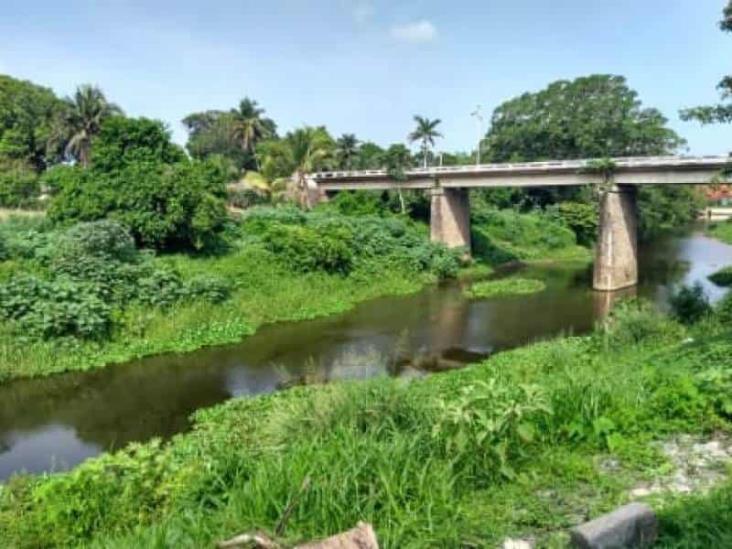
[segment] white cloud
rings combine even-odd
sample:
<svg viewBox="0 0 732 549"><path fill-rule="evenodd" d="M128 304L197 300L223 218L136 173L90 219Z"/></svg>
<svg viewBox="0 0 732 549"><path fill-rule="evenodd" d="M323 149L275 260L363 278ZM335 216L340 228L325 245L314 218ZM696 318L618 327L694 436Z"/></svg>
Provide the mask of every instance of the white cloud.
<svg viewBox="0 0 732 549"><path fill-rule="evenodd" d="M392 27L390 33L393 38L402 42L415 43L426 43L431 41L436 38L437 30L435 26L428 20L421 20L401 25L396 25Z"/></svg>
<svg viewBox="0 0 732 549"><path fill-rule="evenodd" d="M371 1L367 0L357 0L353 7L352 14L354 19L356 23L361 24L365 24L373 17L374 13L374 7Z"/></svg>

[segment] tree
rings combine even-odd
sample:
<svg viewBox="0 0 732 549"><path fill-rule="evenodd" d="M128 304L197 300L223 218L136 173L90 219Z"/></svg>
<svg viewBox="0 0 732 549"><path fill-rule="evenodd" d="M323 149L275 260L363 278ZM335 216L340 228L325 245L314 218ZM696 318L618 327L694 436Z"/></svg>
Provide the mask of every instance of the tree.
<svg viewBox="0 0 732 549"><path fill-rule="evenodd" d="M336 142L336 150L335 152L339 169L352 170L359 153L359 142L354 134L343 134Z"/></svg>
<svg viewBox="0 0 732 549"><path fill-rule="evenodd" d="M401 213L406 213L406 207L400 184L407 180L406 171L411 167L413 162L412 155L408 148L402 144L394 144L388 148L385 154L385 161L387 173L397 184L396 188L399 200Z"/></svg>
<svg viewBox="0 0 732 549"><path fill-rule="evenodd" d="M274 123L271 119L263 117L264 109L259 108L257 102L245 97L240 103L238 109L232 109L231 113L232 117L231 129L233 138L239 145L243 151L253 155L256 144L260 140L274 137L276 133L276 127Z"/></svg>
<svg viewBox="0 0 732 549"><path fill-rule="evenodd" d="M297 188L301 204L308 208L312 205L307 182L307 175L317 170L328 169L333 166L335 143L325 127L311 127L307 126L289 133L281 140L274 140L262 143L258 150L262 165L262 172L265 177L271 180L281 177L291 176Z"/></svg>
<svg viewBox="0 0 732 549"><path fill-rule="evenodd" d="M66 98L67 109L65 119L65 123L68 139L65 149L66 154L74 159L84 167L89 165L92 139L99 133L103 122L108 118L115 115L123 115L122 110L116 105L107 100L100 88L88 84L77 87L73 98Z"/></svg>
<svg viewBox="0 0 732 549"><path fill-rule="evenodd" d="M499 106L492 115L491 127L487 134L487 158L492 162L531 161L657 155L674 153L685 142L668 126L666 118L656 109L644 107L635 91L629 88L624 77L609 75L592 75L569 81L561 80L536 93L526 93ZM696 199L694 190L686 187L675 188L644 186L639 190L639 205L642 234L648 235L667 227L690 222ZM580 188L531 188L515 198L533 206L544 206L564 201L588 202L587 194ZM672 210L665 207L671 197L677 202Z"/></svg>
<svg viewBox="0 0 732 549"><path fill-rule="evenodd" d="M491 127L486 136L487 158L493 162L531 161L654 155L671 153L685 143L674 131L666 126L668 120L656 109L643 107L636 92L628 87L624 76L592 75L571 81L561 80L536 93L526 93L499 106L492 115Z"/></svg>
<svg viewBox="0 0 732 549"><path fill-rule="evenodd" d="M212 110L191 114L182 120L189 133L189 138L186 146L192 157L202 159L215 155L221 155L233 162L239 171L259 169L255 152L258 143L276 137L276 125L272 119L263 116L265 111L258 106L257 102L245 97L240 102L238 107L227 111Z"/></svg>
<svg viewBox="0 0 732 549"><path fill-rule="evenodd" d="M365 142L360 145L355 161L355 169L365 170L370 169L378 169L383 168L383 162L384 150L373 142Z"/></svg>
<svg viewBox="0 0 732 549"><path fill-rule="evenodd" d="M437 126L441 123L440 119L431 120L425 117L415 115L414 120L417 124L417 128L409 134L408 138L410 142L421 141L420 147L423 158L423 167L427 168L429 152L435 143L435 139L443 135L436 130Z"/></svg>
<svg viewBox="0 0 732 549"><path fill-rule="evenodd" d="M169 133L162 122L141 118L110 117L103 122L98 135L92 141L91 161L87 170L78 166L58 166L46 172L43 182L57 190L47 214L52 221L66 223L113 218L128 227L139 244L159 249L204 248L212 243L216 234L223 228L227 218L225 203L228 175L222 163L213 159L205 161L190 161L179 147L171 142Z"/></svg>
<svg viewBox="0 0 732 549"><path fill-rule="evenodd" d="M732 122L732 75L728 75L722 79L718 86L722 100L727 102L715 105L698 107L682 110L681 115L682 119L689 120L699 120L702 124L719 123L728 123ZM720 28L726 32L732 32L732 0L729 1L723 12L723 18L720 24Z"/></svg>
<svg viewBox="0 0 732 549"><path fill-rule="evenodd" d="M14 170L25 169L39 172L61 159L62 148L58 136L64 104L50 89L4 75L0 75L0 168L7 167Z"/></svg>

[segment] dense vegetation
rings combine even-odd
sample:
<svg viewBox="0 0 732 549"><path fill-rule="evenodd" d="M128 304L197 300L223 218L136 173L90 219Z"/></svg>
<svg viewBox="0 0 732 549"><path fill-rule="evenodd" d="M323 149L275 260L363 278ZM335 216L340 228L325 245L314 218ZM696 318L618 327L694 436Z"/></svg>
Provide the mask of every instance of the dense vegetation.
<svg viewBox="0 0 732 549"><path fill-rule="evenodd" d="M261 528L291 541L331 534L366 519L374 524L385 547L491 545L507 535L533 535L545 542L562 537L557 532L630 499L629 489L673 473L660 444L680 433L707 434L731 429L732 335L729 317L708 319L688 329L635 302L618 309L598 332L588 337L569 337L505 353L466 370L409 381L382 379L361 383L303 387L268 396L235 400L197 414L196 429L165 444L155 441L90 460L67 474L14 479L0 493L0 530L10 546L66 546L89 541L95 546L206 546L237 533ZM732 485L726 484L709 496L684 499L661 493L649 499L661 510L662 546L699 546L701 539L718 548L732 537ZM704 519L716 527L701 531L687 526L700 506L710 513Z"/></svg>
<svg viewBox="0 0 732 549"><path fill-rule="evenodd" d="M86 369L157 352L190 350L206 345L237 341L268 321L302 319L341 311L366 298L415 290L427 282L458 273L458 256L428 241L425 228L405 218L347 217L327 209L306 213L296 208L253 208L240 223L230 222L220 238L218 255L171 254L160 256L138 249L126 227L113 220L86 222L60 229L43 219L19 219L0 225L0 245L5 259L0 265L0 316L4 320L0 334L0 378L41 375L72 369Z"/></svg>

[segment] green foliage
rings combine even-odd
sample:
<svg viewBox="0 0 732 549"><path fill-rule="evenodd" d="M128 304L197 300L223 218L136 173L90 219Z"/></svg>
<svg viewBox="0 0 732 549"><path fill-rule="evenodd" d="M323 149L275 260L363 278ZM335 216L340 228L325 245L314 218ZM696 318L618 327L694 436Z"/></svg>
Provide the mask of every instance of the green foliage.
<svg viewBox="0 0 732 549"><path fill-rule="evenodd" d="M545 283L539 280L513 277L509 278L483 281L472 284L465 292L468 297L476 299L486 298L498 296L517 295L525 295L539 292L544 290L546 286Z"/></svg>
<svg viewBox="0 0 732 549"><path fill-rule="evenodd" d="M498 210L476 204L471 213L472 242L474 255L493 263L502 263L517 260L528 260L542 258L560 259L564 257L586 258L590 255L586 250L577 246L575 234L569 228L553 220L551 216L538 212L522 214L512 210Z"/></svg>
<svg viewBox="0 0 732 549"><path fill-rule="evenodd" d="M182 120L189 133L189 138L186 147L193 158L204 159L219 155L232 162L238 171L258 169L255 153L255 149L258 142L276 137L276 126L273 120L263 116L264 110L259 108L256 101L244 98L237 108L226 111L211 110L192 114Z"/></svg>
<svg viewBox="0 0 732 549"><path fill-rule="evenodd" d="M38 86L28 81L18 80L6 75L0 75L0 166L9 161L28 165L38 171L59 160L62 152L57 136L60 119L64 109L63 103L50 89Z"/></svg>
<svg viewBox="0 0 732 549"><path fill-rule="evenodd" d="M732 324L732 293L728 293L716 306L716 317L722 322L726 324Z"/></svg>
<svg viewBox="0 0 732 549"><path fill-rule="evenodd" d="M639 233L642 238L647 238L677 227L687 225L695 220L699 211L704 205L703 195L695 187L678 185L664 186L645 186L639 186L637 198L639 217Z"/></svg>
<svg viewBox="0 0 732 549"><path fill-rule="evenodd" d="M598 210L596 204L592 204L576 202L562 202L548 208L547 213L553 218L559 221L569 228L575 233L578 244L585 246L589 246L596 240L598 225Z"/></svg>
<svg viewBox="0 0 732 549"><path fill-rule="evenodd" d="M160 124L144 119L131 119L111 118L102 126L102 131L94 144L91 169L74 168L58 168L46 177L59 191L53 200L48 213L50 219L57 222L92 221L109 217L118 220L130 229L137 242L143 245L160 249L190 248L199 249L215 244L216 236L223 228L227 219L225 205L227 176L224 167L216 161L190 162L184 159L182 152L169 142L169 137Z"/></svg>
<svg viewBox="0 0 732 549"><path fill-rule="evenodd" d="M372 269L377 264L385 263L400 271L406 269L413 272L431 272L442 278L454 276L459 268L457 255L441 246L430 243L414 224L403 218L367 216L349 217L333 214L330 208L304 215L299 210L291 208L265 209L253 209L242 224L245 234L255 236L289 268L304 272L322 271L345 275L356 269Z"/></svg>
<svg viewBox="0 0 732 549"><path fill-rule="evenodd" d="M490 160L494 162L584 158L599 158L654 155L672 152L683 143L673 130L666 127L667 120L658 110L643 107L636 93L628 87L624 77L610 75L593 75L569 81L556 81L538 93L526 93L499 106L494 112L487 138L487 148Z"/></svg>
<svg viewBox="0 0 732 549"><path fill-rule="evenodd" d="M93 139L92 156L92 167L96 173L111 173L132 166L146 164L163 165L179 163L186 159L185 154L182 149L171 141L170 133L162 122L145 118L129 118L121 116L115 116L107 119L101 124L99 135Z"/></svg>
<svg viewBox="0 0 732 549"><path fill-rule="evenodd" d="M645 343L662 343L680 337L681 332L675 324L671 322L659 312L649 302L633 299L629 299L616 304L610 314L602 323L603 344L608 348L617 350L628 347Z"/></svg>
<svg viewBox="0 0 732 549"><path fill-rule="evenodd" d="M111 324L111 308L96 293L90 285L76 282L70 278L61 277L48 281L32 276L13 277L9 282L0 285L0 314L4 319L12 322L21 338L48 338L68 336L76 336L86 338L102 338L108 331Z"/></svg>
<svg viewBox="0 0 732 549"><path fill-rule="evenodd" d="M702 286L698 282L691 286L683 286L671 296L670 303L674 316L681 322L685 324L692 324L699 321L711 312L711 306Z"/></svg>
<svg viewBox="0 0 732 549"><path fill-rule="evenodd" d="M732 221L728 220L729 221L714 224L711 226L709 231L711 235L729 244L732 244Z"/></svg>
<svg viewBox="0 0 732 549"><path fill-rule="evenodd" d="M36 173L28 168L16 164L4 169L0 163L0 207L11 208L29 208L37 206L40 189L39 179Z"/></svg>
<svg viewBox="0 0 732 549"><path fill-rule="evenodd" d="M709 276L708 279L717 285L725 287L732 286L732 266L727 266L717 271Z"/></svg>

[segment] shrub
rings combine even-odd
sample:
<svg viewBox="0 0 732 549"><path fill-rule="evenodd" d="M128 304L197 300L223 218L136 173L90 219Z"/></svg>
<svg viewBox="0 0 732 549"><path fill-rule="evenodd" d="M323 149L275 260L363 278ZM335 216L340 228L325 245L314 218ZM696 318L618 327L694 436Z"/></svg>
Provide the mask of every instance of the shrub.
<svg viewBox="0 0 732 549"><path fill-rule="evenodd" d="M230 296L231 290L231 284L224 278L208 275L200 275L187 282L185 289L185 293L186 297L194 300L198 299L213 303L220 303L226 300Z"/></svg>
<svg viewBox="0 0 732 549"><path fill-rule="evenodd" d="M683 286L670 297L670 304L674 317L684 324L692 324L711 313L711 306L702 286L697 282L692 287Z"/></svg>
<svg viewBox="0 0 732 549"><path fill-rule="evenodd" d="M652 304L643 300L630 299L618 302L603 323L603 340L606 345L614 349L621 349L638 344L678 339L682 333L682 329L678 324L671 321L654 308Z"/></svg>
<svg viewBox="0 0 732 549"><path fill-rule="evenodd" d="M569 228L575 233L578 243L582 245L590 245L595 241L597 233L598 221L598 214L596 205L592 204L577 202L562 202L547 209L551 217L559 221Z"/></svg>
<svg viewBox="0 0 732 549"><path fill-rule="evenodd" d="M725 296L717 305L715 309L715 314L718 319L722 322L726 324L732 324L732 293Z"/></svg>
<svg viewBox="0 0 732 549"><path fill-rule="evenodd" d="M21 334L33 337L44 338L67 336L76 336L84 338L99 338L107 333L111 325L111 308L97 296L96 292L87 285L78 283L68 278L62 277L49 281L32 276L15 277L0 287L0 314L5 319L15 322Z"/></svg>
<svg viewBox="0 0 732 549"><path fill-rule="evenodd" d="M0 206L10 208L26 208L36 206L40 192L40 185L38 176L30 169L14 168L7 171L0 171Z"/></svg>

